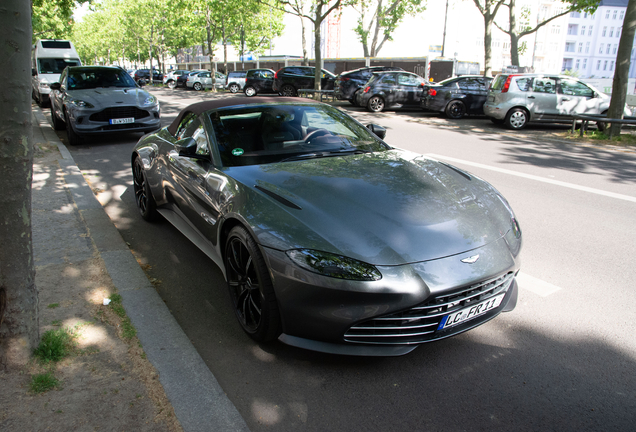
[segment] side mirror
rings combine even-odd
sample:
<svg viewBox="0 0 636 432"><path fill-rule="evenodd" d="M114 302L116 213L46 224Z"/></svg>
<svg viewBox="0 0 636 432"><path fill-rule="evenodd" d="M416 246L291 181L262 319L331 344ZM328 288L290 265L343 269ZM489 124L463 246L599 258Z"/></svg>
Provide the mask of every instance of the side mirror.
<svg viewBox="0 0 636 432"><path fill-rule="evenodd" d="M197 148L197 144L193 137L188 137L178 141L175 146L178 151L179 156L190 157L197 156L196 152Z"/></svg>
<svg viewBox="0 0 636 432"><path fill-rule="evenodd" d="M32 68L32 76L37 76L37 72L35 68Z"/></svg>
<svg viewBox="0 0 636 432"><path fill-rule="evenodd" d="M385 128L375 124L369 124L365 126L370 130L370 131L381 139L384 139L386 135L386 130Z"/></svg>
<svg viewBox="0 0 636 432"><path fill-rule="evenodd" d="M48 85L50 86L51 90L60 90L61 88L61 84L58 82Z"/></svg>

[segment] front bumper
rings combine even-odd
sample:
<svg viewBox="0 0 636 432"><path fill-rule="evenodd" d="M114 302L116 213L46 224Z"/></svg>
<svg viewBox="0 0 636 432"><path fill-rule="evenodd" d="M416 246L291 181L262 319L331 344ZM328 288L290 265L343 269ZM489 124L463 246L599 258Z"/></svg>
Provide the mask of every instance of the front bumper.
<svg viewBox="0 0 636 432"><path fill-rule="evenodd" d="M512 310L516 304L517 286L514 277L519 269L518 248L514 254L502 237L493 243L462 254L425 262L395 266L376 266L383 275L382 280L370 282L347 281L323 276L303 270L293 264L284 252L263 248L268 261L281 315L283 334L279 339L284 343L312 350L341 354L390 356L406 354L420 344L453 336L485 323L505 310ZM444 317L492 298L504 295L497 308L448 328L439 328ZM462 263L463 259L478 254L485 257L472 264ZM421 316L425 308L427 316Z"/></svg>
<svg viewBox="0 0 636 432"><path fill-rule="evenodd" d="M132 132L150 132L161 128L160 110L159 105L146 109L142 109L134 106L102 108L96 109L68 109L71 124L75 132L80 135ZM134 118L134 123L115 124L111 124L111 119L121 119L124 118Z"/></svg>

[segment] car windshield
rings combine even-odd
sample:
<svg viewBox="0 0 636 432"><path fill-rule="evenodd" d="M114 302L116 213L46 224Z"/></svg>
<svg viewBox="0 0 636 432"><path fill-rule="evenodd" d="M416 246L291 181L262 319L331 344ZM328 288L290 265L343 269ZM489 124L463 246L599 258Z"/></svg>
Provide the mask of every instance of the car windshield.
<svg viewBox="0 0 636 432"><path fill-rule="evenodd" d="M134 81L124 70L113 68L102 68L85 67L81 68L73 68L69 70L67 81L69 90L77 90L92 89L100 87L134 88L136 85Z"/></svg>
<svg viewBox="0 0 636 432"><path fill-rule="evenodd" d="M212 112L210 116L223 165L228 166L254 165L292 160L337 156L351 154L384 151L389 148L366 128L344 113L329 106L317 105L299 105L291 104L256 106L224 109Z"/></svg>
<svg viewBox="0 0 636 432"><path fill-rule="evenodd" d="M72 59L56 58L38 58L38 68L40 74L61 74L67 66L80 66L79 60Z"/></svg>

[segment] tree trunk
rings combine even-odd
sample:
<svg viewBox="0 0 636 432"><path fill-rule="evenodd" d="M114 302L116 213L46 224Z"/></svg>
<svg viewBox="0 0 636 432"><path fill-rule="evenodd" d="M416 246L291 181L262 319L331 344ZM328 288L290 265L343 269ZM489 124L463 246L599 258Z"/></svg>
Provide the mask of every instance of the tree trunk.
<svg viewBox="0 0 636 432"><path fill-rule="evenodd" d="M321 77L322 73L321 68L322 59L321 54L321 31L320 27L323 19L322 12L323 5L322 1L318 1L315 7L314 35L315 55L315 80L314 89L320 91L321 89ZM314 95L319 101L319 94Z"/></svg>
<svg viewBox="0 0 636 432"><path fill-rule="evenodd" d="M306 40L304 21L304 17L299 17L301 21L302 44L303 58L302 65L305 66L309 66L309 61L307 53ZM271 45L271 40L270 42L270 47ZM270 54L271 56L271 51Z"/></svg>
<svg viewBox="0 0 636 432"><path fill-rule="evenodd" d="M31 3L20 0L3 0L3 5L0 9L0 36L1 44L0 53L5 61L7 83L0 95L0 134L2 141L0 148L0 180L4 191L0 197L0 369L19 367L25 364L39 341L38 296L36 288L32 246L31 205L31 185L33 169L33 141L31 115L30 56L32 28L31 27Z"/></svg>
<svg viewBox="0 0 636 432"><path fill-rule="evenodd" d="M492 74L491 57L492 59L492 23L494 19L489 12L484 15L485 30L484 28L484 77L490 77Z"/></svg>
<svg viewBox="0 0 636 432"><path fill-rule="evenodd" d="M510 47L511 61L511 65L516 66L520 66L519 61L519 54L518 47L519 39L517 31L516 16L516 9L515 0L509 0L509 24L510 34L509 32L511 46Z"/></svg>
<svg viewBox="0 0 636 432"><path fill-rule="evenodd" d="M611 100L608 115L609 118L618 118L622 119L624 110L628 85L628 79L630 64L630 59L636 28L636 0L629 0L624 21L617 54L615 74L614 74ZM619 136L621 129L621 124L616 123L612 123L610 129L610 136Z"/></svg>

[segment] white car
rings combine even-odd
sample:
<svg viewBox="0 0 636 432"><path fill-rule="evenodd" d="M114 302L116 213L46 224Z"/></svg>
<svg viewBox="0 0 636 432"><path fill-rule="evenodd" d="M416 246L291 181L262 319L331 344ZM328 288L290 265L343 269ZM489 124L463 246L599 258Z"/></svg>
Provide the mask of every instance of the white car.
<svg viewBox="0 0 636 432"><path fill-rule="evenodd" d="M221 89L225 87L226 76L216 71L216 81L214 84L212 78L212 73L209 71L201 72L189 75L186 82L186 87L191 88L198 91L208 88L216 87L217 89Z"/></svg>

